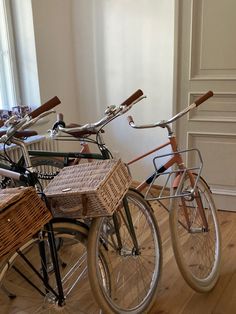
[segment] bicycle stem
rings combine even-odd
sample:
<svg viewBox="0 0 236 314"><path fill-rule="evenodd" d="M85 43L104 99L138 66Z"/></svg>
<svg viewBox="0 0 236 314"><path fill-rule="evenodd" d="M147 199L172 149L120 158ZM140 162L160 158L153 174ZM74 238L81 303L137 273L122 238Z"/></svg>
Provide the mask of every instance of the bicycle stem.
<svg viewBox="0 0 236 314"><path fill-rule="evenodd" d="M32 166L32 165L29 155L27 147L24 141L20 139L18 139L14 137L11 140L11 142L15 144L21 148L24 158L26 167L27 169L31 170Z"/></svg>

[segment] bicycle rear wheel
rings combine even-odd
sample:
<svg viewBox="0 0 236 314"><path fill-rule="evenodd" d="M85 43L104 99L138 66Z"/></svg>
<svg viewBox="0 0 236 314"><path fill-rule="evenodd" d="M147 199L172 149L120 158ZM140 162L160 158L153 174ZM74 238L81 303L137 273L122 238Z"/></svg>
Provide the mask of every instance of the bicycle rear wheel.
<svg viewBox="0 0 236 314"><path fill-rule="evenodd" d="M173 249L178 266L182 275L188 284L195 290L199 292L206 292L214 288L219 276L221 256L221 247L220 232L215 205L208 186L204 180L200 178L197 184L196 192L199 192L199 198L202 204L208 224L208 230L204 228L199 209L196 201L196 197L192 199L193 198L187 196L173 199L169 217L170 227ZM181 192L187 193L189 191L190 193L192 189L189 177L187 175L181 188ZM190 228L188 228L187 223L186 216L189 218Z"/></svg>
<svg viewBox="0 0 236 314"><path fill-rule="evenodd" d="M47 290L42 282L36 275L34 271L28 267L17 252L12 255L2 267L0 273L0 302L1 314L10 313L56 313L59 311L62 313L101 313L96 303L91 292L89 282L87 276L87 243L88 229L81 223L72 223L70 219L58 219L53 224L53 228L55 237L64 294L65 296L65 305L59 308L54 294ZM19 249L24 255L41 274L46 270L51 287L57 291L53 265L50 254L47 233L39 237L35 237ZM42 264L42 258L40 257L38 244L44 242L46 257L46 265ZM103 268L104 278L108 280L108 274L106 268L106 264L101 256L100 264Z"/></svg>
<svg viewBox="0 0 236 314"><path fill-rule="evenodd" d="M137 191L129 190L126 197L128 205L128 211L131 215L137 241L138 245L137 249L133 235L130 228L125 210L124 205L120 205L113 217L109 217L100 219L95 219L92 223L89 236L88 249L88 273L94 296L105 313L128 313L133 314L146 313L153 303L156 297L157 291L157 285L160 277L162 261L162 254L159 230L152 210L148 204L144 199ZM104 283L104 276L101 270L99 258L102 253L108 265L110 278L110 285L109 290ZM120 236L120 242L119 244L118 235Z"/></svg>

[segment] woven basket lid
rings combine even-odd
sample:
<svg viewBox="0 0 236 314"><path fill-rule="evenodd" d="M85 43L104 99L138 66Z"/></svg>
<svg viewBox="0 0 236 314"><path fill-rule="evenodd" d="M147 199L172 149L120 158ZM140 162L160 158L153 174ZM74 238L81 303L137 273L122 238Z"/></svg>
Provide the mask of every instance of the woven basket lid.
<svg viewBox="0 0 236 314"><path fill-rule="evenodd" d="M9 188L1 190L0 188L0 212L4 211L6 208L13 204L14 204L20 200L24 194L30 191L35 190L31 187L19 187L15 188Z"/></svg>

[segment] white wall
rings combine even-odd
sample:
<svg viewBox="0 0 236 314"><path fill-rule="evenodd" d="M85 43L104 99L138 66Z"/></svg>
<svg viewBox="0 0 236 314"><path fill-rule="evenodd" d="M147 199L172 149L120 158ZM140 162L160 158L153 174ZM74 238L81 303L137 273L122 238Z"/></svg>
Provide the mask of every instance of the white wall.
<svg viewBox="0 0 236 314"><path fill-rule="evenodd" d="M142 123L147 123L170 117L172 110L173 74L174 28L174 0L169 1L163 0L128 0L124 1L110 0L91 1L83 0L73 0L73 8L76 72L77 78L77 92L80 121L85 122L99 118L108 104L118 104L140 87L149 98L138 105L130 113L134 116L136 121ZM121 117L107 128L106 139L113 151L119 152L123 159L128 160L137 154L144 152L166 139L166 134L161 130L154 129L146 131L138 130L132 130L127 124L125 117ZM140 164L135 168L135 177L139 178L150 169L150 159Z"/></svg>
<svg viewBox="0 0 236 314"><path fill-rule="evenodd" d="M91 122L101 117L106 106L110 104L118 104L140 87L149 98L138 105L131 112L137 122L146 123L170 117L172 110L173 76L174 26L174 0L128 0L122 1L108 0L32 0L32 6L41 102L43 102L56 94L63 102L59 109L64 112L67 121L78 122ZM125 117L120 117L109 126L105 135L106 141L113 151L118 152L123 159L128 160L134 156L166 140L164 130L132 130L128 125ZM135 178L139 178L151 168L150 161L146 161L135 168ZM18 1L29 1L27 0L14 0Z"/></svg>

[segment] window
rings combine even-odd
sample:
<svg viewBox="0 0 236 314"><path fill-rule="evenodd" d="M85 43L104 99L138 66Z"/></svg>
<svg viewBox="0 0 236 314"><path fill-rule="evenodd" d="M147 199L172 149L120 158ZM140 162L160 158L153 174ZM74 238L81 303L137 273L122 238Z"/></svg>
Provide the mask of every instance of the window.
<svg viewBox="0 0 236 314"><path fill-rule="evenodd" d="M13 38L9 0L0 0L0 109L9 109L17 105L18 93L18 84L16 66L14 51Z"/></svg>

